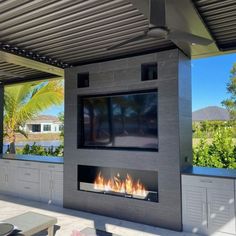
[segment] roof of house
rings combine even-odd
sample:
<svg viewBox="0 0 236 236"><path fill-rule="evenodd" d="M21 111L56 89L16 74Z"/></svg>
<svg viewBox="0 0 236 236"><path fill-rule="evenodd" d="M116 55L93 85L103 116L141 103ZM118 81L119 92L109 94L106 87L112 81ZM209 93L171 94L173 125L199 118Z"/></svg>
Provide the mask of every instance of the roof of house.
<svg viewBox="0 0 236 236"><path fill-rule="evenodd" d="M220 107L214 106L210 106L203 108L193 112L192 115L192 120L195 121L204 121L208 120L215 121L226 121L230 119L230 117L229 112L225 109Z"/></svg>
<svg viewBox="0 0 236 236"><path fill-rule="evenodd" d="M61 122L58 118L58 117L50 115L40 115L26 122L28 124L34 124L49 123L56 123L60 124Z"/></svg>

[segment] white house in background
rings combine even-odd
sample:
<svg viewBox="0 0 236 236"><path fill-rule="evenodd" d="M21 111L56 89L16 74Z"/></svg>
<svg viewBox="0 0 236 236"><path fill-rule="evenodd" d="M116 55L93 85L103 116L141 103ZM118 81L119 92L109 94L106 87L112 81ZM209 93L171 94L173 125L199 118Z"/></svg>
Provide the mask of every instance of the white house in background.
<svg viewBox="0 0 236 236"><path fill-rule="evenodd" d="M63 128L63 124L62 123L56 116L48 115L39 115L39 116L31 120L27 121L24 127L23 128L24 131L28 133L60 133Z"/></svg>

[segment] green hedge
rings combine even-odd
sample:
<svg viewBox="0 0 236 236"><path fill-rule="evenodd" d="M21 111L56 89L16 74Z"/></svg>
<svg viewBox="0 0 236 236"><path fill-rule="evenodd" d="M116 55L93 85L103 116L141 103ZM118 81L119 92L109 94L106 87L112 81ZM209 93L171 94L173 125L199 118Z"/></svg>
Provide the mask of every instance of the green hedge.
<svg viewBox="0 0 236 236"><path fill-rule="evenodd" d="M31 146L28 144L27 144L22 148L24 149L17 149L17 154L32 155L49 156L63 156L64 152L64 147L65 146L61 145L57 147L56 148L52 146L47 148L43 147L39 145L35 145L37 144L35 143Z"/></svg>
<svg viewBox="0 0 236 236"><path fill-rule="evenodd" d="M233 137L236 138L236 122L235 120L231 120L229 121L209 121L193 122L192 128L193 130L193 138L201 138L203 137L212 138L219 129L229 128L231 130L232 134Z"/></svg>
<svg viewBox="0 0 236 236"><path fill-rule="evenodd" d="M210 167L223 168L229 168L236 169L236 145L234 145L233 140L233 133L232 128L228 127L219 127L215 133L213 133L212 140L211 144L207 142L207 135L203 136L200 140L199 144L195 147L193 149L193 164L196 166Z"/></svg>

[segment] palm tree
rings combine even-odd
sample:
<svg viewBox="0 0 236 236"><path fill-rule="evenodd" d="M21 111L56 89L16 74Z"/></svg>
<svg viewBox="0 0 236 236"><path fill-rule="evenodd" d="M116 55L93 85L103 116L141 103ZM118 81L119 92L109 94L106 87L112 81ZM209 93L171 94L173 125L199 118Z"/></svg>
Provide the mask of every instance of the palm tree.
<svg viewBox="0 0 236 236"><path fill-rule="evenodd" d="M64 98L64 90L63 86L62 81L58 80L51 80L53 81L41 82L27 83L10 86L5 87L4 98L4 136L7 137L10 143L10 153L16 153L15 147L16 137L16 133L20 133L26 137L27 135L22 128L27 120L31 119L38 115L39 113L53 105L59 105L63 102Z"/></svg>

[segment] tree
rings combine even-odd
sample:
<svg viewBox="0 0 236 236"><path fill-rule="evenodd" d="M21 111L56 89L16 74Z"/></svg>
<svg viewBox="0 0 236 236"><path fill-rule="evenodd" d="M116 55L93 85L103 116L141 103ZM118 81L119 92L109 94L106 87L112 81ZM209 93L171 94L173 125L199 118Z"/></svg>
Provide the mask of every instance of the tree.
<svg viewBox="0 0 236 236"><path fill-rule="evenodd" d="M230 97L222 102L222 103L226 108L229 112L232 120L235 120L236 118L236 63L235 63L230 73L230 81L227 85L227 90L230 95Z"/></svg>
<svg viewBox="0 0 236 236"><path fill-rule="evenodd" d="M61 123L62 123L61 127L60 131L61 130L60 136L63 138L64 138L64 112L60 112L58 115L58 118Z"/></svg>
<svg viewBox="0 0 236 236"><path fill-rule="evenodd" d="M9 138L10 146L10 153L15 153L16 151L15 147L16 137L16 133L20 133L26 137L27 137L27 133L22 129L26 121L36 117L39 113L53 105L59 105L63 102L64 98L64 90L63 86L62 81L58 80L54 80L52 81L42 82L26 83L10 86L5 87L4 100L4 136Z"/></svg>

